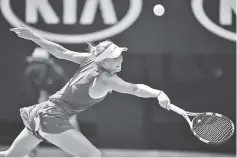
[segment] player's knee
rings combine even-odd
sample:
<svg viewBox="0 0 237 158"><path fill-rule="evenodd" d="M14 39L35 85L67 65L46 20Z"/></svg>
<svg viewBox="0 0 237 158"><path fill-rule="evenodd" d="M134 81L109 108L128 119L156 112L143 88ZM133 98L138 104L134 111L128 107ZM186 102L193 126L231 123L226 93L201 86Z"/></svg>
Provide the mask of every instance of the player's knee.
<svg viewBox="0 0 237 158"><path fill-rule="evenodd" d="M101 151L97 149L95 150L91 153L90 152L88 156L91 157L101 157Z"/></svg>

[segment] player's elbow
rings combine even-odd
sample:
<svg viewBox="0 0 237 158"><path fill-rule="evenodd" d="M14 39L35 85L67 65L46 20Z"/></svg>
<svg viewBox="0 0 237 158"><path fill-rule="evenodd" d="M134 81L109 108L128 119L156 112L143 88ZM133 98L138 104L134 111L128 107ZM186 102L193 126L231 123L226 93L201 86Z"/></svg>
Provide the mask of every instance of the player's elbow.
<svg viewBox="0 0 237 158"><path fill-rule="evenodd" d="M136 85L131 84L129 85L125 85L127 86L121 85L117 86L115 89L112 89L119 92L122 93L133 95L137 96L137 92L138 90Z"/></svg>
<svg viewBox="0 0 237 158"><path fill-rule="evenodd" d="M67 56L66 49L65 49L62 47L51 47L53 48L49 49L49 52L55 57L59 59L63 59L67 58Z"/></svg>
<svg viewBox="0 0 237 158"><path fill-rule="evenodd" d="M65 50L57 49L55 49L54 52L54 56L58 58L59 59L65 59L67 57L67 53L66 55Z"/></svg>
<svg viewBox="0 0 237 158"><path fill-rule="evenodd" d="M131 86L129 92L130 90L130 94L137 96L138 96L138 92L139 90L137 85L135 84Z"/></svg>
<svg viewBox="0 0 237 158"><path fill-rule="evenodd" d="M133 93L133 95L140 97L144 97L142 94L142 90L140 85L139 84L135 84L132 91Z"/></svg>
<svg viewBox="0 0 237 158"><path fill-rule="evenodd" d="M133 91L135 92L133 92L135 96L142 97L143 98L147 98L151 97L151 96L148 91L147 88L147 86L142 84L136 84Z"/></svg>

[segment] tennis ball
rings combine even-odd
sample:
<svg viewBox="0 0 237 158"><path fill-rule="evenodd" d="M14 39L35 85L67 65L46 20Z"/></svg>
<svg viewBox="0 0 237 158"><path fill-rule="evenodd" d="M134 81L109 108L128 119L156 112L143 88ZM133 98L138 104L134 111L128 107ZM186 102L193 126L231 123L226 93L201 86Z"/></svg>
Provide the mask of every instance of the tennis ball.
<svg viewBox="0 0 237 158"><path fill-rule="evenodd" d="M163 15L165 11L164 7L160 4L158 4L154 6L153 11L156 16L162 16Z"/></svg>

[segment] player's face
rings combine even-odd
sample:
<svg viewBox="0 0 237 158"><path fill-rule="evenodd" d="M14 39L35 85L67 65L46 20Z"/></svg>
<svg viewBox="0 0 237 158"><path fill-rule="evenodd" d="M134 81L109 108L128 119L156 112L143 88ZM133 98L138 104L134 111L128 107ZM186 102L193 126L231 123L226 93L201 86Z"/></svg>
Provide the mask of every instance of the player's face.
<svg viewBox="0 0 237 158"><path fill-rule="evenodd" d="M121 70L123 59L122 55L118 56L120 57L114 58L108 58L103 61L104 65L103 63L103 66L107 71L114 73L120 72Z"/></svg>

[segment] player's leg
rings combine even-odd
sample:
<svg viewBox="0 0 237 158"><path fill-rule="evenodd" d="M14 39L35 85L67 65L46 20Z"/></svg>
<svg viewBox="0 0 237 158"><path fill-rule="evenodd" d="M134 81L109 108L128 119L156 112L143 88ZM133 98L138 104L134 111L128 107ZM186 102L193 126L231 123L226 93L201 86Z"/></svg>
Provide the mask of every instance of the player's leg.
<svg viewBox="0 0 237 158"><path fill-rule="evenodd" d="M69 129L71 130L68 130L59 134L50 134L39 131L39 134L47 140L53 144L57 146L66 152L73 155L77 157L83 156L84 157L100 157L101 155L100 151L83 135L81 133L74 129Z"/></svg>
<svg viewBox="0 0 237 158"><path fill-rule="evenodd" d="M73 127L75 129L79 131L80 133L80 127L77 119L77 115L75 115L69 118L69 122ZM67 152L65 152L64 155L64 157L73 157L73 155L72 155Z"/></svg>
<svg viewBox="0 0 237 158"><path fill-rule="evenodd" d="M33 149L43 140L41 140L36 137L29 131L25 128L24 128L20 134L17 137L12 144L9 149L5 151L1 151L0 153L0 157L22 157L29 153L32 149Z"/></svg>
<svg viewBox="0 0 237 158"><path fill-rule="evenodd" d="M80 131L80 128L79 123L77 119L77 115L73 115L75 116L70 117L69 122L76 130Z"/></svg>

